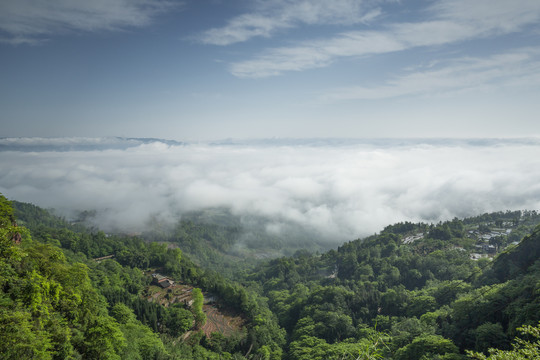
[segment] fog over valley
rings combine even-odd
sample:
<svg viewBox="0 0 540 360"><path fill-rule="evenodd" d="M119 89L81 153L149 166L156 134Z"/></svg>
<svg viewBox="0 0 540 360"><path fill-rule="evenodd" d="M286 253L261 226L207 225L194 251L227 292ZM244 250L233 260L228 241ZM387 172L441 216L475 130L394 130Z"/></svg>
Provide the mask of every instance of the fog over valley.
<svg viewBox="0 0 540 360"><path fill-rule="evenodd" d="M146 228L151 217L165 223L174 223L186 212L211 208L227 208L246 223L255 217L263 219L267 233L278 234L294 225L337 244L380 231L386 225L400 221L431 222L480 214L484 212L540 208L540 141L536 139L406 139L351 140L347 139L280 139L239 141L231 140L208 143L187 143L152 139L99 138L2 138L0 142L0 192L10 199L33 203L41 207L52 208L69 219L82 210L96 210L95 224L106 231L140 232Z"/></svg>

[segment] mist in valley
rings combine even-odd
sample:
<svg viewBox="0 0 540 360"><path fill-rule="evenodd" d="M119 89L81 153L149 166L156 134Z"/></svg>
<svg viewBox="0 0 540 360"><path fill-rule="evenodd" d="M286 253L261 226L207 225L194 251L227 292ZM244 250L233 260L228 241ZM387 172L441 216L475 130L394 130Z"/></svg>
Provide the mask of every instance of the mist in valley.
<svg viewBox="0 0 540 360"><path fill-rule="evenodd" d="M200 212L196 221L214 223L229 222L244 229L238 242L249 245L251 234L264 234L274 241L328 246L376 233L389 224L401 221L432 222L496 211L540 208L540 141L532 139L347 140L281 140L225 141L210 143L183 143L152 139L64 139L1 139L0 163L5 170L0 177L0 192L12 199L50 208L70 220L77 220L82 211L94 211L84 220L105 231L139 233L147 231L157 224L163 229L172 229L181 219L194 218L194 212Z"/></svg>

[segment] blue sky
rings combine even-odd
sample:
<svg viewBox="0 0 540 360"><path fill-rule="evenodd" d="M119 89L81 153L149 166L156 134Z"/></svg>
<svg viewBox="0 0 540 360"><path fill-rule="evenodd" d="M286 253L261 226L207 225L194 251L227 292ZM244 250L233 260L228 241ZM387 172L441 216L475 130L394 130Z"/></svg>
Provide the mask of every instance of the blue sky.
<svg viewBox="0 0 540 360"><path fill-rule="evenodd" d="M516 137L540 135L540 2L536 0L433 0L429 1L369 0L166 1L146 0L68 1L4 0L0 4L0 120L2 137L113 136L154 137L181 140L203 140L229 138L308 137Z"/></svg>

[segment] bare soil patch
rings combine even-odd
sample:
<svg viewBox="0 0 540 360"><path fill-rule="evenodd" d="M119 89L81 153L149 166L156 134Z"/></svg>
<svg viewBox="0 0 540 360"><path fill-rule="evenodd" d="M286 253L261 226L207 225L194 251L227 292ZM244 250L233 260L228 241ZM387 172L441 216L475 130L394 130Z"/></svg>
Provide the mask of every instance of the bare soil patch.
<svg viewBox="0 0 540 360"><path fill-rule="evenodd" d="M204 305L203 310L206 315L207 319L205 325L201 328L208 337L214 332L220 333L227 337L239 332L242 328L244 324L244 320L240 316L230 313L223 311L219 309L213 305Z"/></svg>

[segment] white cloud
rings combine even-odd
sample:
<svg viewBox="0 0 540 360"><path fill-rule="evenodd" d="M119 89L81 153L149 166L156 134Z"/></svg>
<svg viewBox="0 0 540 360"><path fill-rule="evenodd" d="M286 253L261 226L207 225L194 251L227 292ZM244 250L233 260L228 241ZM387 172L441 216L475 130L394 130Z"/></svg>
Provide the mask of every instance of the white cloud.
<svg viewBox="0 0 540 360"><path fill-rule="evenodd" d="M436 14L438 18L457 22L464 25L468 24L472 27L476 28L479 33L484 32L488 33L493 32L508 33L520 30L523 25L537 23L539 18L540 4L537 0L477 0L473 2L466 0L447 0L443 1L436 1L431 9Z"/></svg>
<svg viewBox="0 0 540 360"><path fill-rule="evenodd" d="M426 69L415 69L407 74L391 79L384 84L373 87L357 86L344 88L327 92L322 98L326 100L378 99L412 95L443 96L450 93L470 91L489 91L490 88L497 89L507 86L540 86L540 48L525 48L502 54L498 54L485 58L466 58L450 59L435 65L429 64Z"/></svg>
<svg viewBox="0 0 540 360"><path fill-rule="evenodd" d="M233 19L228 23L226 27L220 28L215 28L208 30L200 37L200 41L207 44L220 45L228 45L232 43L241 42L245 41L253 37L261 36L262 37L267 37L277 28L288 27L287 23L275 19L271 19L261 15L255 14L244 14Z"/></svg>
<svg viewBox="0 0 540 360"><path fill-rule="evenodd" d="M3 0L0 4L0 29L9 34L8 38L3 39L4 42L19 43L35 43L43 40L43 36L73 31L103 31L120 30L129 27L138 27L148 25L154 15L181 4L166 0L95 0L91 1L79 0L51 0L47 1L33 0Z"/></svg>
<svg viewBox="0 0 540 360"><path fill-rule="evenodd" d="M439 46L458 42L510 33L522 30L525 26L537 24L540 20L540 2L533 0L521 0L514 2L499 0L472 2L463 0L438 1L425 10L429 19L415 22L389 23L382 30L372 31L355 31L339 34L333 37L306 41L291 46L268 49L251 59L233 63L229 69L234 76L255 78L278 75L288 71L299 71L327 66L337 59L350 56L358 57L400 51L416 47Z"/></svg>
<svg viewBox="0 0 540 360"><path fill-rule="evenodd" d="M256 215L268 218L268 227L276 232L282 223L292 222L337 241L348 240L380 231L386 225L399 221L435 221L499 210L540 208L540 140L528 142L507 141L479 144L468 142L436 142L426 143L410 141L402 145L393 145L389 142L340 145L294 146L263 146L253 145L219 146L202 145L170 146L159 143L141 145L123 150L57 152L0 152L0 192L12 199L31 202L41 206L67 210L95 209L103 211L100 226L107 228L122 226L125 230L141 230L151 214L170 220L185 211L222 206L231 208L238 215Z"/></svg>
<svg viewBox="0 0 540 360"><path fill-rule="evenodd" d="M317 41L307 42L301 46L280 48L270 50L255 59L232 64L229 69L234 76L248 78L257 78L278 75L286 71L300 71L328 66L335 59L341 57L358 56L368 54L384 53L402 50L406 47L400 42L384 33L372 32L347 32L329 41Z"/></svg>
<svg viewBox="0 0 540 360"><path fill-rule="evenodd" d="M280 30L296 27L301 24L333 24L348 25L367 22L372 20L380 14L380 10L371 6L369 1L361 0L336 0L332 1L320 0L275 0L271 1L259 1L254 12L242 14L233 18L223 27L209 29L197 37L200 42L215 45L229 45L234 43L243 42L255 37L269 37Z"/></svg>

